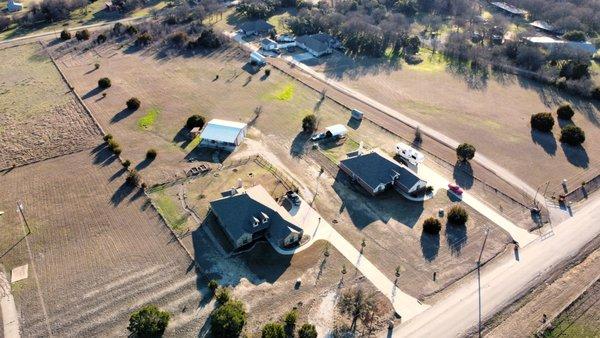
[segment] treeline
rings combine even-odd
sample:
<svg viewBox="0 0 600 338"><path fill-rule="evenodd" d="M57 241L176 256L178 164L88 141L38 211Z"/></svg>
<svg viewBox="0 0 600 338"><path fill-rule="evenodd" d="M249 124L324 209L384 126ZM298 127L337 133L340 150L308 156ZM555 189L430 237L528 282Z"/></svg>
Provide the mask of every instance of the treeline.
<svg viewBox="0 0 600 338"><path fill-rule="evenodd" d="M555 26L567 31L576 30L580 30L585 32L592 37L597 36L600 32L600 1L594 0L508 0L508 2L516 6L527 10L530 14L530 19L535 20L544 20Z"/></svg>

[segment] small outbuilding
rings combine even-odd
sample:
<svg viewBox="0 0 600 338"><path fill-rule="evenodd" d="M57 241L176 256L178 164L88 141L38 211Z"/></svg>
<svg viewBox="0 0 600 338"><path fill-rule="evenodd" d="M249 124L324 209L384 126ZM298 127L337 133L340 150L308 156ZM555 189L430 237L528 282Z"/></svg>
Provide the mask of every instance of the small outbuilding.
<svg viewBox="0 0 600 338"><path fill-rule="evenodd" d="M385 191L391 187L403 193L412 194L419 192L426 188L427 182L419 178L414 172L394 161L376 152L372 152L365 154L359 154L341 161L339 165L340 169L350 176L353 181L355 181L371 194L376 195Z"/></svg>
<svg viewBox="0 0 600 338"><path fill-rule="evenodd" d="M201 134L200 135L202 139L199 146L222 149L233 151L236 147L242 143L247 132L247 124L243 123L217 119L213 119L206 124Z"/></svg>
<svg viewBox="0 0 600 338"><path fill-rule="evenodd" d="M527 16L528 12L525 10L516 7L516 6L503 2L491 2L491 5L495 6L497 8L502 10L510 15L523 17Z"/></svg>
<svg viewBox="0 0 600 338"><path fill-rule="evenodd" d="M15 12L19 11L23 9L23 7L22 3L16 2L13 0L8 0L7 4L7 8L8 12Z"/></svg>
<svg viewBox="0 0 600 338"><path fill-rule="evenodd" d="M274 51L278 49L278 43L269 38L263 38L260 43L261 48L266 51Z"/></svg>

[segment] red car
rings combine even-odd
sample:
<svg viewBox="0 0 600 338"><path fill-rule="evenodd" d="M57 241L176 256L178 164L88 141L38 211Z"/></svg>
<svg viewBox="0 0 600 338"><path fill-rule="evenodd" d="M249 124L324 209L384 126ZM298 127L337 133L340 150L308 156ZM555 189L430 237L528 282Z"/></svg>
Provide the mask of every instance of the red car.
<svg viewBox="0 0 600 338"><path fill-rule="evenodd" d="M458 195L462 195L463 193L463 189L458 185L453 183L449 183L448 186L449 190L453 192Z"/></svg>

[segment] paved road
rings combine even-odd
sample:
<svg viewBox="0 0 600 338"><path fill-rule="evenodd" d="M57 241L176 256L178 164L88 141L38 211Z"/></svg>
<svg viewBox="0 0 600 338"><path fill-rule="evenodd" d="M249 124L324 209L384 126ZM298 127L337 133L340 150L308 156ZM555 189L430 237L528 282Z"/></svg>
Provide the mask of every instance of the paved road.
<svg viewBox="0 0 600 338"><path fill-rule="evenodd" d="M1 315L3 327L3 336L7 338L16 338L20 337L18 315L14 299L10 291L10 284L4 274L0 271L0 305Z"/></svg>
<svg viewBox="0 0 600 338"><path fill-rule="evenodd" d="M584 245L600 234L600 195L582 208L572 217L555 228L554 235L545 239L540 238L526 247L519 250L519 261L514 256L508 255L497 261L483 268L481 273L483 316L484 320L490 317L520 297L520 295L544 280L545 275L564 262L574 257ZM443 299L418 316L396 328L393 333L393 337L449 337L464 336L471 328L476 328L478 321L478 292L476 276L472 276L461 287L449 294Z"/></svg>

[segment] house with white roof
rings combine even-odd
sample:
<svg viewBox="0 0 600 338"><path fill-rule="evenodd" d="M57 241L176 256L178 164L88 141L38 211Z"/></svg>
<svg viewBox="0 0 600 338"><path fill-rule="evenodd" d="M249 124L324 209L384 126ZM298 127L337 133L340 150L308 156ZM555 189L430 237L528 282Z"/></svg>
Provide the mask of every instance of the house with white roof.
<svg viewBox="0 0 600 338"><path fill-rule="evenodd" d="M239 122L228 121L219 119L211 119L205 126L200 135L201 139L200 146L220 149L224 149L232 151L245 140L244 139L247 132L247 124Z"/></svg>

